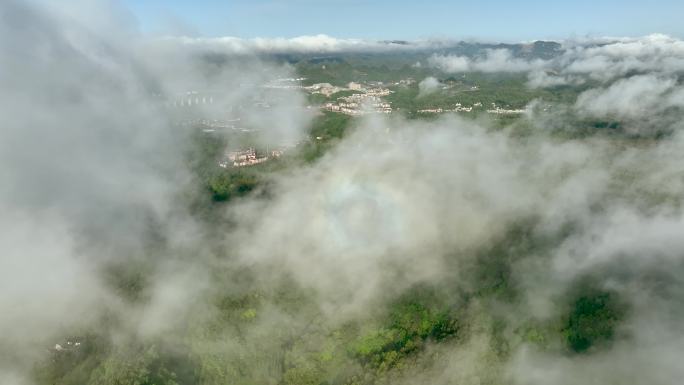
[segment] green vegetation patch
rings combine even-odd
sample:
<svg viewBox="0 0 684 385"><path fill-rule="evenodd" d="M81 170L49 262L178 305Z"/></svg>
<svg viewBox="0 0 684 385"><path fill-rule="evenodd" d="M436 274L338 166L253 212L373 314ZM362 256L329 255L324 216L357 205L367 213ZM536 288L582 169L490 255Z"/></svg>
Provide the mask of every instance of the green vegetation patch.
<svg viewBox="0 0 684 385"><path fill-rule="evenodd" d="M616 293L592 288L574 296L569 314L567 314L562 332L566 345L572 352L579 353L587 352L596 347L608 344L614 339L617 328L624 317L626 312L625 304L620 301Z"/></svg>
<svg viewBox="0 0 684 385"><path fill-rule="evenodd" d="M396 365L400 360L409 354L422 348L427 340L441 341L456 334L458 330L457 322L448 311L440 311L415 302L411 302L398 305L394 307L386 321L386 325L362 335L352 344L351 353L362 362L380 368L389 368Z"/></svg>

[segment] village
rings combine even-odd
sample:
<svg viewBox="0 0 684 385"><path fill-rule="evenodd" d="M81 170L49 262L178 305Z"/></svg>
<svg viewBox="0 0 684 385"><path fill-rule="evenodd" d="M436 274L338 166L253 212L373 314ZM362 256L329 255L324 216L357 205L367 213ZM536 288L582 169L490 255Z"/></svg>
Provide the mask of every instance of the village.
<svg viewBox="0 0 684 385"><path fill-rule="evenodd" d="M260 151L253 147L249 147L246 149L234 149L226 150L218 163L219 167L223 168L251 166L266 162L270 159L279 158L292 146L283 145L278 147L275 149L268 149L264 151Z"/></svg>
<svg viewBox="0 0 684 385"><path fill-rule="evenodd" d="M308 105L307 109L316 109L343 114L354 117L370 114L392 114L395 110L385 98L395 92L396 87L407 87L416 83L415 79L409 78L390 83L374 82L348 82L345 87L333 85L329 83L318 83L306 86L302 85L306 78L285 78L275 80L263 85L262 88L299 90L312 95L320 95L326 98L324 102L318 105ZM245 167L261 164L271 159L279 158L294 146L290 145L283 145L273 149L259 150L254 147L240 148L226 149L217 164L222 168ZM472 113L476 111L500 115L513 115L526 113L524 109L518 109L504 108L494 103L488 108L484 107L482 102L476 102L471 105L456 103L449 107L432 107L415 110L416 114L423 114ZM203 119L195 122L204 126L204 132L213 132L217 130L244 131L250 130L239 127L239 119L225 120L209 120ZM477 90L478 86L471 86L470 91Z"/></svg>
<svg viewBox="0 0 684 385"><path fill-rule="evenodd" d="M351 92L351 95L340 96L334 101L324 103L321 107L324 110L355 116L371 113L379 113L388 114L392 112L391 104L383 99L383 97L390 95L393 91L383 87L381 83L366 85L355 82L349 82L346 88L334 86L328 83L321 83L303 88L312 94L320 94L329 97L341 92Z"/></svg>

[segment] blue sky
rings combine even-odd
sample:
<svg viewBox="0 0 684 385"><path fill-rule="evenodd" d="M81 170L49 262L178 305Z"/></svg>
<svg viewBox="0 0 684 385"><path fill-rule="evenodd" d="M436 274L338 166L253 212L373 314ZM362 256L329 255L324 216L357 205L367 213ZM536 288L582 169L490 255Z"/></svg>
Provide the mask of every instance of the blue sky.
<svg viewBox="0 0 684 385"><path fill-rule="evenodd" d="M639 36L657 32L684 38L684 0L637 1L633 0L515 1L507 0L435 1L382 0L194 0L122 0L136 16L143 31L147 33L203 36L272 37L291 37L305 35L324 34L343 38L394 39L441 38L474 38L504 41L511 41L589 36Z"/></svg>

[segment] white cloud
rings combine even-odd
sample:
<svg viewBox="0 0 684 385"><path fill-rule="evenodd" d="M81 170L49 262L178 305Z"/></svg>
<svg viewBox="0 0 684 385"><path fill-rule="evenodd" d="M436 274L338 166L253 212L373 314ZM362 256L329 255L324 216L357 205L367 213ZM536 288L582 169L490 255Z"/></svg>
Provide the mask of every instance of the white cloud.
<svg viewBox="0 0 684 385"><path fill-rule="evenodd" d="M429 64L442 70L449 73L466 72L471 71L471 62L469 58L462 56L443 56L435 55L430 58L428 62Z"/></svg>
<svg viewBox="0 0 684 385"><path fill-rule="evenodd" d="M587 42L569 47L563 56L559 58L558 62L564 72L570 74L586 74L600 80L610 80L634 71L645 72L671 73L684 70L684 41L664 35L655 34L639 38L621 39L603 44Z"/></svg>
<svg viewBox="0 0 684 385"><path fill-rule="evenodd" d="M254 38L246 39L235 37L201 38L179 37L169 37L158 40L157 42L171 45L180 44L187 47L210 49L229 54L258 54L281 53L334 53L358 51L376 51L411 50L443 46L452 43L448 41L423 40L404 42L379 41L360 39L349 39L337 38L322 34L310 36L302 36L291 38Z"/></svg>
<svg viewBox="0 0 684 385"><path fill-rule="evenodd" d="M120 323L138 339L164 332L164 338L174 338L173 329L192 313L194 303L217 266L247 270L249 285L274 281L282 275L292 279L332 321L319 317L313 322L327 333L340 320L371 312L381 302L418 284L446 283L457 292L477 279L467 274L470 263L507 235L511 227L532 219L531 237L562 234L540 249L523 250L522 261L511 262L511 283L520 294L513 306L491 303L493 315L480 308L474 321L458 331L471 338L441 345L445 359L423 380L418 365L397 373L405 382L450 383L454 378L481 383L506 364L513 384L628 383L676 384L682 377L682 256L684 138L680 133L645 144L599 137L564 141L534 130L526 137L452 117L426 122L371 117L318 161L269 178L273 185L268 199L245 198L214 214L235 225L211 225L220 239L209 246L221 258L204 260L205 237L177 199L186 176L182 164L184 132L173 129L154 96L217 84L228 89L228 106L260 94L249 85L286 70L250 61L245 67L232 63L205 67L193 61L187 51L155 50L126 38L84 33L75 25L12 0L0 4L0 84L4 92L0 96L0 212L0 314L0 380L21 384L40 353L63 326L94 325L100 306L121 317ZM538 84L558 84L582 73L606 81L634 70L648 71L581 94L575 109L590 116L617 115L636 120L682 106L684 95L674 74L679 66L678 40L657 35L645 38L618 40L595 46L585 43L554 61L516 59L509 50L490 50L481 58L435 56L432 61L446 71L532 71ZM554 340L543 355L519 346L513 328L536 317L560 316L564 309L553 301L578 277L589 272L597 274L602 285L616 288L634 308L621 326L631 336L585 358L561 354ZM377 47L363 42L321 36L292 39L185 39L188 46L217 47L232 52L320 52ZM122 302L99 273L110 261L126 261L133 254L152 264L147 302L137 307ZM298 108L302 96L296 96L269 114L247 108L249 119L265 128L281 122L299 134L307 125ZM264 307L259 309L262 329L244 323L244 338L291 323L313 324L311 318ZM512 349L492 364L494 337L486 328L499 315L513 325L495 336ZM210 349L211 354L237 351L243 364L245 347L228 338ZM239 292L249 291L218 271L216 279ZM437 79L425 78L419 87L426 93L439 85ZM149 238L169 246L160 252ZM537 75L549 66L557 71Z"/></svg>
<svg viewBox="0 0 684 385"><path fill-rule="evenodd" d="M427 77L421 81L418 85L419 89L419 96L424 96L438 91L441 84L437 78L431 77Z"/></svg>
<svg viewBox="0 0 684 385"><path fill-rule="evenodd" d="M470 58L463 56L456 56L452 55L446 56L435 55L430 58L429 63L445 72L483 72L487 73L496 72L526 72L545 67L549 63L540 59L529 60L514 57L512 53L509 49L488 49L483 57Z"/></svg>
<svg viewBox="0 0 684 385"><path fill-rule="evenodd" d="M661 113L667 108L675 106L682 106L682 100L672 93L678 86L675 78L666 78L655 75L640 75L617 81L609 87L589 90L579 95L575 107L582 113L593 117L612 116L631 119L643 118Z"/></svg>
<svg viewBox="0 0 684 385"><path fill-rule="evenodd" d="M605 82L609 82L621 77L637 73L650 73L669 75L684 71L684 41L661 34L655 34L637 38L603 38L564 42L562 53L557 57L545 60L516 57L509 49L490 49L482 56L471 57L455 55L433 55L429 61L430 65L446 72L529 72L529 87L547 87L566 84L577 84L583 82L583 77Z"/></svg>

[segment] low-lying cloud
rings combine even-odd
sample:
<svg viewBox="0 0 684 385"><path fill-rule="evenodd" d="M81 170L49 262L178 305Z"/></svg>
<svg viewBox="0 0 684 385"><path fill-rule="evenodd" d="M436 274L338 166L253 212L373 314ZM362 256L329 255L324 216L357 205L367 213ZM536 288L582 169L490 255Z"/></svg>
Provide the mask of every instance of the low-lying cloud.
<svg viewBox="0 0 684 385"><path fill-rule="evenodd" d="M477 57L473 58L465 56L457 56L447 55L445 56L435 55L430 58L429 64L441 70L449 73L466 72L482 72L486 73L499 72L527 72L546 67L547 63L541 59L529 60L515 57L510 49L487 49L483 57Z"/></svg>
<svg viewBox="0 0 684 385"><path fill-rule="evenodd" d="M319 160L268 176L268 190L210 210L211 221L191 212L194 179L186 163L189 132L172 118L218 114L236 106L245 122L260 129L265 139L304 136L309 120L301 93L265 101L261 85L292 70L263 62L252 56L265 51L315 52L358 49L363 43L322 37L270 41L212 40L209 44L250 56L248 62L196 61L197 46L181 52L143 40L125 21L111 23L124 31L113 35L29 4L11 0L0 5L0 114L5 122L0 130L0 253L0 383L34 384L33 368L64 347L55 345L75 330L98 331L115 347L141 342L191 351L192 360L207 359L190 374L205 383L220 383L228 378L282 382L285 370L342 361L351 353L319 342L340 341L356 319L362 325L388 304L417 287L437 287L455 298L449 310L459 314L458 338L413 347L411 364L372 371L359 364L339 365L370 380L389 371L395 383L511 383L518 384L629 383L676 384L681 378L684 259L682 255L684 134L675 124L667 136L638 141L626 136L563 138L529 120L527 134L449 115L429 122L390 117L367 116ZM523 59L504 49L488 50L483 57L433 56L430 63L447 72L546 72L535 80L539 85L574 83L580 74L600 84L583 92L569 109L588 117L618 116L629 119L634 127L652 126L663 113L681 119L682 93L678 78L681 42L656 34L645 38L574 44L556 59ZM561 302L589 277L598 289L616 294L628 309L616 324L612 343L578 355L567 351L557 324L569 310ZM419 84L421 95L435 91L441 82L430 76ZM113 270L128 278L123 289L108 280ZM184 110L173 103L177 98L198 108ZM199 102L202 92L217 98L215 103ZM100 363L113 377L118 366ZM478 286L488 279L501 280L489 287ZM280 292L283 281L291 291Z"/></svg>
<svg viewBox="0 0 684 385"><path fill-rule="evenodd" d="M441 85L440 81L434 77L427 77L421 81L418 85L419 91L419 97L427 95L438 91Z"/></svg>
<svg viewBox="0 0 684 385"><path fill-rule="evenodd" d="M642 118L659 114L672 107L681 107L683 102L682 95L683 90L677 86L677 80L671 77L667 78L654 75L639 75L617 81L608 87L589 90L578 96L577 107L581 112L591 116L615 116L633 119Z"/></svg>
<svg viewBox="0 0 684 385"><path fill-rule="evenodd" d="M449 41L431 40L409 41L377 41L361 39L344 39L332 37L324 34L309 36L302 36L290 38L255 38L221 37L168 37L159 39L159 43L192 48L213 50L229 54L265 54L294 53L305 54L328 53L363 52L378 52L427 49L454 44Z"/></svg>

